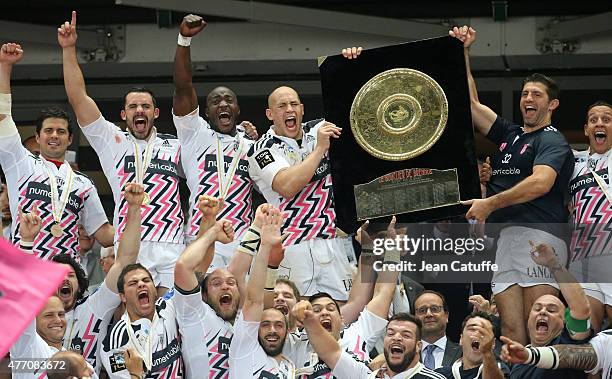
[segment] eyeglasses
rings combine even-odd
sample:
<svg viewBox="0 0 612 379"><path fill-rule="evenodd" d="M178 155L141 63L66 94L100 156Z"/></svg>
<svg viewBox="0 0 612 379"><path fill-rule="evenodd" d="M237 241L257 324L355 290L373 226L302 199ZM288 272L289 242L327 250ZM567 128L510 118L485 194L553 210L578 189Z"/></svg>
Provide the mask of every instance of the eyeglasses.
<svg viewBox="0 0 612 379"><path fill-rule="evenodd" d="M423 315L427 314L427 311L430 310L432 314L437 314L443 312L444 309L443 306L434 305L429 307L425 306L416 309L416 314L419 315Z"/></svg>

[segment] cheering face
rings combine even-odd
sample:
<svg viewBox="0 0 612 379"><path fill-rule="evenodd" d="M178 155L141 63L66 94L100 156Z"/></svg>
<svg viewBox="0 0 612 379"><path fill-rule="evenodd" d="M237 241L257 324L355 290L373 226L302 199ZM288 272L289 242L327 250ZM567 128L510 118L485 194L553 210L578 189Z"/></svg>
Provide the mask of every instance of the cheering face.
<svg viewBox="0 0 612 379"><path fill-rule="evenodd" d="M206 284L207 292L204 296L204 300L216 313L220 317L226 321L233 321L237 314L240 298L236 280L232 273L225 269L219 268L209 274Z"/></svg>
<svg viewBox="0 0 612 379"><path fill-rule="evenodd" d="M612 108L602 105L600 106L595 106L588 111L587 122L584 127L584 134L588 137L591 150L602 155L612 147Z"/></svg>
<svg viewBox="0 0 612 379"><path fill-rule="evenodd" d="M543 295L534 302L530 312L527 324L531 344L536 347L545 346L553 339L560 334L564 326L564 317L565 307L557 297L550 295Z"/></svg>
<svg viewBox="0 0 612 379"><path fill-rule="evenodd" d="M302 127L301 125L304 111L304 107L300 100L296 91L288 87L279 87L269 96L269 107L266 111L267 118L272 121L275 128L275 132L279 135L288 137L294 139L301 139L302 135Z"/></svg>
<svg viewBox="0 0 612 379"><path fill-rule="evenodd" d="M289 311L294 307L297 302L297 300L294 295L292 288L288 285L284 283L280 282L275 285L274 292L274 307L280 311L285 315L288 315Z"/></svg>
<svg viewBox="0 0 612 379"><path fill-rule="evenodd" d="M522 90L520 102L520 109L523 117L524 125L531 128L546 126L550 121L550 115L552 111L558 107L559 103L557 99L550 100L546 91L547 88L545 84L537 82L527 82L524 86Z"/></svg>
<svg viewBox="0 0 612 379"><path fill-rule="evenodd" d="M287 326L285 317L281 312L274 308L270 308L263 311L258 333L258 339L261 346L268 356L275 357L282 353L287 331Z"/></svg>
<svg viewBox="0 0 612 379"><path fill-rule="evenodd" d="M448 313L444 311L442 299L435 294L428 293L419 297L415 303L416 317L421 320L423 327L423 335L439 335L445 332L448 321Z"/></svg>
<svg viewBox="0 0 612 379"><path fill-rule="evenodd" d="M149 272L142 269L137 269L129 272L125 275L124 282L124 294L120 293L121 301L126 304L126 308L130 317L137 319L142 318L152 318L155 311L155 303L157 299L157 290Z"/></svg>
<svg viewBox="0 0 612 379"><path fill-rule="evenodd" d="M57 292L57 296L63 304L65 311L67 312L73 309L75 305L76 301L77 294L79 293L79 286L77 277L73 267L67 264L63 265L69 269L69 270L66 276L58 288Z"/></svg>
<svg viewBox="0 0 612 379"><path fill-rule="evenodd" d="M70 137L68 121L62 118L51 117L44 120L38 135L36 133L36 142L38 142L42 156L48 159L57 160L63 160L68 147L72 142L72 135Z"/></svg>
<svg viewBox="0 0 612 379"><path fill-rule="evenodd" d="M159 109L155 107L151 94L144 92L131 92L126 96L124 110L121 111L121 118L126 122L127 128L137 139L146 140L150 135L153 127L154 121L159 115Z"/></svg>
<svg viewBox="0 0 612 379"><path fill-rule="evenodd" d="M229 89L225 87L217 87L208 94L207 99L207 107L206 114L213 128L223 134L235 134L237 119L240 113L240 109L235 94Z"/></svg>
<svg viewBox="0 0 612 379"><path fill-rule="evenodd" d="M65 332L66 326L65 311L61 300L57 296L52 296L47 302L47 303L40 313L36 317L36 329L38 334L49 344L61 344Z"/></svg>
<svg viewBox="0 0 612 379"><path fill-rule="evenodd" d="M332 299L325 297L315 299L312 303L313 313L325 330L332 334L335 339L339 339L342 326L342 319L338 308Z"/></svg>
<svg viewBox="0 0 612 379"><path fill-rule="evenodd" d="M476 329L477 326L486 324L492 328L490 321L479 317L475 317L468 320L461 334L460 340L460 344L462 348L463 358L475 365L480 365L483 360L483 354L479 351L481 340Z"/></svg>
<svg viewBox="0 0 612 379"><path fill-rule="evenodd" d="M417 325L409 321L394 320L388 323L384 341L384 354L388 368L397 373L405 371L409 367L418 361L417 348L419 352L421 348L421 342L416 340L417 332Z"/></svg>

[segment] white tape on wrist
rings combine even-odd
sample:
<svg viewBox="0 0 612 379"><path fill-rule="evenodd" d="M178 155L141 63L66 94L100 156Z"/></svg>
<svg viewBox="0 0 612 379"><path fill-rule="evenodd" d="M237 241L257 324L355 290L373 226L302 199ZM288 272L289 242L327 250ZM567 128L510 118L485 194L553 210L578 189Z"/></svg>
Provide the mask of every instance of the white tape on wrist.
<svg viewBox="0 0 612 379"><path fill-rule="evenodd" d="M276 268L268 267L267 269L266 280L264 288L266 290L273 290L276 284L276 282L278 275L278 268Z"/></svg>
<svg viewBox="0 0 612 379"><path fill-rule="evenodd" d="M544 369L556 369L559 364L559 358L557 350L553 347L527 347L528 354L528 358L526 364L538 367Z"/></svg>
<svg viewBox="0 0 612 379"><path fill-rule="evenodd" d="M396 249L385 250L384 261L384 262L395 263L399 263L400 261L400 251Z"/></svg>
<svg viewBox="0 0 612 379"><path fill-rule="evenodd" d="M181 46L188 47L190 46L191 41L191 37L186 37L184 36L179 33L178 36L177 44Z"/></svg>
<svg viewBox="0 0 612 379"><path fill-rule="evenodd" d="M0 114L7 115L11 115L11 111L12 99L11 94L0 93Z"/></svg>
<svg viewBox="0 0 612 379"><path fill-rule="evenodd" d="M255 227L256 226L251 225L241 240L240 244L237 248L238 251L248 254L252 256L255 256L259 248L261 236L259 228Z"/></svg>

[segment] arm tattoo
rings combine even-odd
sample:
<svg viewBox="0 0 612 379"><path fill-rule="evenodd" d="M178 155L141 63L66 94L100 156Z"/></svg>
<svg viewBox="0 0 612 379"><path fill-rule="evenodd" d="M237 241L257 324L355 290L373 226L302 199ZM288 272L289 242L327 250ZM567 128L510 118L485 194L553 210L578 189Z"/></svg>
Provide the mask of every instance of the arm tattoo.
<svg viewBox="0 0 612 379"><path fill-rule="evenodd" d="M593 347L589 343L584 345L558 345L554 347L558 351L559 357L559 364L558 368L568 368L582 370L586 371L591 370L596 367L597 361L597 356Z"/></svg>

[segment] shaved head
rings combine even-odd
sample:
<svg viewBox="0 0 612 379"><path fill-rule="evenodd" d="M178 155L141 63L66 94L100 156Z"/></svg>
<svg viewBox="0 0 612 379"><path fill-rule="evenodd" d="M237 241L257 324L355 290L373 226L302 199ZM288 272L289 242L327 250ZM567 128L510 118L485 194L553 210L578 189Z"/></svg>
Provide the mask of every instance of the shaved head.
<svg viewBox="0 0 612 379"><path fill-rule="evenodd" d="M269 108L273 108L273 106L276 102L276 98L281 94L287 93L291 93L293 95L301 102L298 94L293 88L286 86L282 86L277 88L269 95L268 100L268 106Z"/></svg>

